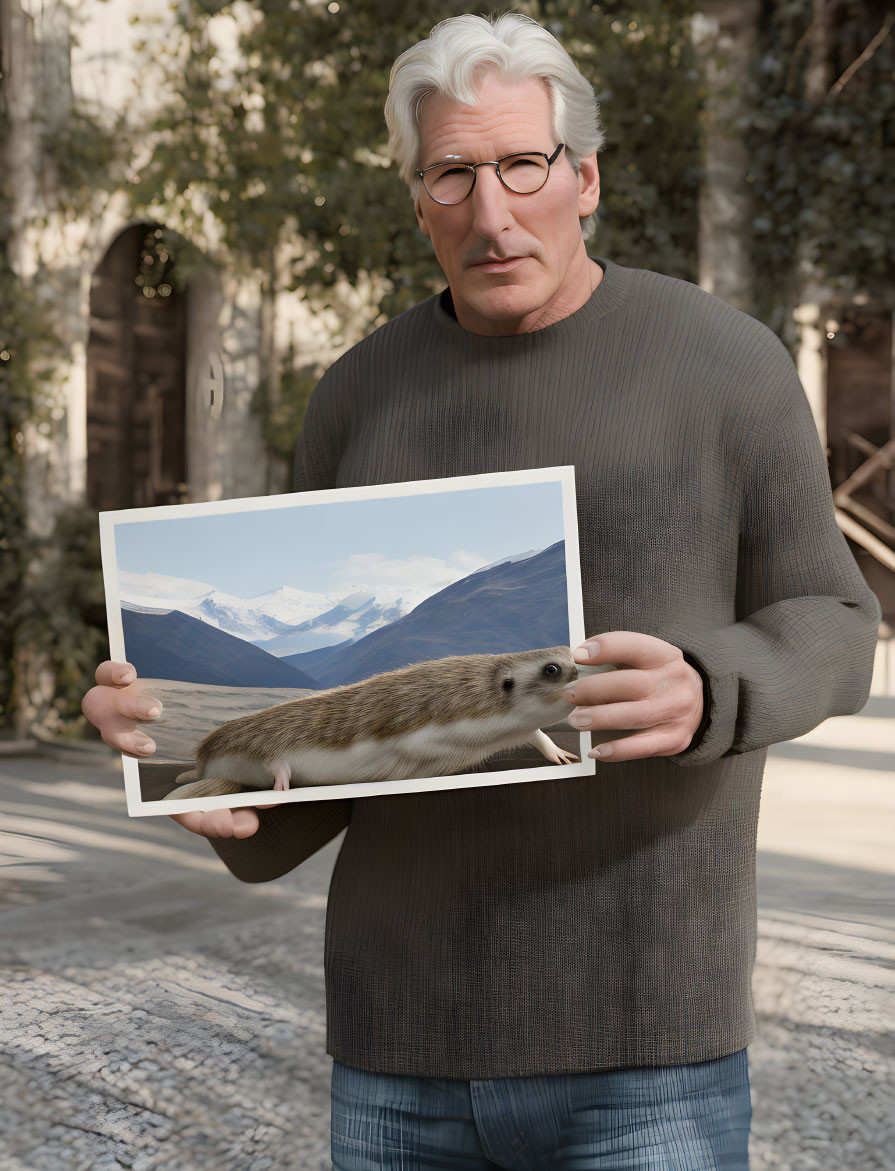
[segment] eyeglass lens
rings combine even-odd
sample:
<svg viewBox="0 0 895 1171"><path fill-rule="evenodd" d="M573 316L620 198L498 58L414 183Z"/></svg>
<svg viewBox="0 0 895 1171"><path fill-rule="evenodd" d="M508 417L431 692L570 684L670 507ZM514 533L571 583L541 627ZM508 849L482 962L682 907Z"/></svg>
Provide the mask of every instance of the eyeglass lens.
<svg viewBox="0 0 895 1171"><path fill-rule="evenodd" d="M500 175L505 185L515 192L521 194L533 193L541 188L546 181L550 169L544 156L521 154L507 157L500 162ZM461 201L469 194L474 182L474 171L469 167L452 164L425 171L424 182L431 197L443 203L455 203Z"/></svg>

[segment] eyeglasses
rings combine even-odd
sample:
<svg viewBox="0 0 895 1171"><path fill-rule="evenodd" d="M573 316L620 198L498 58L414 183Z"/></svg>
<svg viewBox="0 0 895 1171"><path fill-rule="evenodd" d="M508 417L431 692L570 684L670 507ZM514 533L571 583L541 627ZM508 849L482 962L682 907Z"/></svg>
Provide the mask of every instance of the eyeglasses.
<svg viewBox="0 0 895 1171"><path fill-rule="evenodd" d="M525 152L508 155L498 160L489 160L474 164L456 162L438 163L416 172L430 197L438 203L447 205L461 203L471 192L475 184L477 167L494 164L499 180L506 189L517 194L531 194L541 189L547 181L551 164L556 161L565 144L560 143L549 158L545 152Z"/></svg>

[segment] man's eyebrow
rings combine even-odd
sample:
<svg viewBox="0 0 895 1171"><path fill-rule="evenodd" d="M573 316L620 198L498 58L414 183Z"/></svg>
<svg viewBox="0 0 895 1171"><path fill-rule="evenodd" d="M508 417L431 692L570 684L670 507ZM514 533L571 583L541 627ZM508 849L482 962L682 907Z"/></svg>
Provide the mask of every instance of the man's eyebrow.
<svg viewBox="0 0 895 1171"><path fill-rule="evenodd" d="M456 154L445 154L445 155L432 159L431 162L424 164L423 169L427 167L434 166L444 163L463 160L463 156Z"/></svg>
<svg viewBox="0 0 895 1171"><path fill-rule="evenodd" d="M459 154L446 154L438 158L434 159L432 163L427 165L436 165L441 162L458 161L464 161L464 156ZM505 151L498 157L503 158L518 154L530 154L545 153L527 148L521 148L513 150Z"/></svg>

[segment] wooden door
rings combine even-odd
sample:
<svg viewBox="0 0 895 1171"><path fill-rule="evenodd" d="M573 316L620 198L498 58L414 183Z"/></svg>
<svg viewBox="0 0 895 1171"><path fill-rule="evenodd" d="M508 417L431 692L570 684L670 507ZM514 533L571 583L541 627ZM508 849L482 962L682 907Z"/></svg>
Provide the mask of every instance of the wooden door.
<svg viewBox="0 0 895 1171"><path fill-rule="evenodd" d="M98 511L176 503L184 497L186 474L185 420L186 389L186 292L180 293L170 283L160 283L171 292L148 297L136 280L141 274L141 257L155 249L158 225L144 224L125 229L114 241L94 275L90 299L90 329L87 353L87 494L90 505ZM161 270L167 262L163 251L157 260Z"/></svg>
<svg viewBox="0 0 895 1171"><path fill-rule="evenodd" d="M892 396L893 350L892 315L886 312L863 310L855 307L839 310L835 343L827 344L827 443L830 449L830 470L833 487L842 484L868 457L868 452L848 440L850 434L861 436L875 447L881 447L890 439L895 411ZM885 476L879 476L864 490L870 504L874 500L882 516L891 510L892 502Z"/></svg>

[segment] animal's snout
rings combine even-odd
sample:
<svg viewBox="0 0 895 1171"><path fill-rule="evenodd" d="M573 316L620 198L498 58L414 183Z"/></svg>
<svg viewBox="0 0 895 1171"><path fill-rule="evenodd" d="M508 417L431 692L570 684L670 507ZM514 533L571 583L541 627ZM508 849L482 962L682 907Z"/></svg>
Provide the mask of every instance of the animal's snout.
<svg viewBox="0 0 895 1171"><path fill-rule="evenodd" d="M569 669L568 674L570 682L576 680L579 674L578 671L577 666L573 663Z"/></svg>

